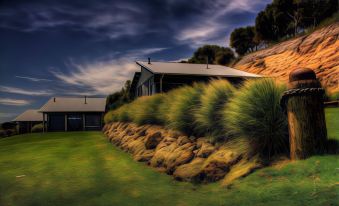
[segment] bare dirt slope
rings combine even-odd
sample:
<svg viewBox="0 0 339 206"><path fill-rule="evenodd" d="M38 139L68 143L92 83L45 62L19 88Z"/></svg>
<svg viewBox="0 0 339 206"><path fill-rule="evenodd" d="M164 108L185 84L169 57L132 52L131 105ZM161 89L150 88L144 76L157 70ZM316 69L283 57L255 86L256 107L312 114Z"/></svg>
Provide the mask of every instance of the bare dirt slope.
<svg viewBox="0 0 339 206"><path fill-rule="evenodd" d="M338 84L339 78L339 22L338 22L327 27L317 30L310 34L297 38L280 43L269 48L252 53L243 57L234 67L241 70L258 74L275 77L282 81L287 82L290 71L294 69L306 67L314 70L316 73L323 86L327 88L329 92L339 92L339 88Z"/></svg>

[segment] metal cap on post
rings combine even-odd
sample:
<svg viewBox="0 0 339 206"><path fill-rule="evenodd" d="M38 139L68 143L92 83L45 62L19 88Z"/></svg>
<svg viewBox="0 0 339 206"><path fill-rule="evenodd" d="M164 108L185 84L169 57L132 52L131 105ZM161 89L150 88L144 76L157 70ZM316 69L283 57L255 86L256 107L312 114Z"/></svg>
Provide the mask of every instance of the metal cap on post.
<svg viewBox="0 0 339 206"><path fill-rule="evenodd" d="M327 142L327 134L323 102L324 89L321 86L320 82L317 80L316 75L313 70L305 68L301 69L297 69L292 71L289 76L288 90L283 94L282 99L283 105L285 105L287 111L289 131L290 141L290 156L292 160L297 159L304 159L312 155L322 153L325 151Z"/></svg>

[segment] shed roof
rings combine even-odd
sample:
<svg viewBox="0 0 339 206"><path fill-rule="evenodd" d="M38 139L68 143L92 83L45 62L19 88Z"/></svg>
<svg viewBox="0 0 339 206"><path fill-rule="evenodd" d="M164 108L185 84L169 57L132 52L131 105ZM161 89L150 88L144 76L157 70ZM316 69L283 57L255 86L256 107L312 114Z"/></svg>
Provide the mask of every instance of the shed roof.
<svg viewBox="0 0 339 206"><path fill-rule="evenodd" d="M43 121L43 118L42 113L39 113L39 110L29 109L31 110L27 110L16 117L13 121Z"/></svg>
<svg viewBox="0 0 339 206"><path fill-rule="evenodd" d="M40 112L105 112L106 100L105 98L86 98L86 104L85 101L85 97L54 97L49 99L49 100L46 104L41 107Z"/></svg>
<svg viewBox="0 0 339 206"><path fill-rule="evenodd" d="M151 62L151 63L140 61L135 62L141 66L147 69L156 74L161 74L184 75L191 75L212 76L235 77L260 77L262 76L246 72L228 67L220 65L213 65L209 64L207 69L207 64L193 64L187 63L165 62Z"/></svg>

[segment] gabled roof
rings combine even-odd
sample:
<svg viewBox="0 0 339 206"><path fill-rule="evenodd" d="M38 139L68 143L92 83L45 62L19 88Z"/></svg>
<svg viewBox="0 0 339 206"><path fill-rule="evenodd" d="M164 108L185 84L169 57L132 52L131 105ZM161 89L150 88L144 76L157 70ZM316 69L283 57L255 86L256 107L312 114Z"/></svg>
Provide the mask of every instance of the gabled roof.
<svg viewBox="0 0 339 206"><path fill-rule="evenodd" d="M27 110L15 118L13 121L43 121L43 118L42 113L39 113L39 110L35 110L32 109L28 110Z"/></svg>
<svg viewBox="0 0 339 206"><path fill-rule="evenodd" d="M45 105L41 107L40 112L105 112L106 100L106 98L86 98L86 104L85 101L85 97L77 98L79 97L56 97L49 99L49 100Z"/></svg>
<svg viewBox="0 0 339 206"><path fill-rule="evenodd" d="M151 62L149 65L148 62L138 61L136 63L141 66L156 74L182 75L191 75L210 76L233 77L260 77L262 76L246 72L228 67L220 65L208 65L208 69L206 64L194 64L186 63L164 62Z"/></svg>

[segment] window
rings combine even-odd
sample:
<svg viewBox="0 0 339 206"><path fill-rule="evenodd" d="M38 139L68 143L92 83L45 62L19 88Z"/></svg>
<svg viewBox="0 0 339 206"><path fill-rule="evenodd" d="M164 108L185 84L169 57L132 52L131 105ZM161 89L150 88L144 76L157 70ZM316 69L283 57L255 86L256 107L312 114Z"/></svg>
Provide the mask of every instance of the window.
<svg viewBox="0 0 339 206"><path fill-rule="evenodd" d="M101 123L101 118L100 114L86 114L85 117L85 126L88 127L100 127Z"/></svg>

